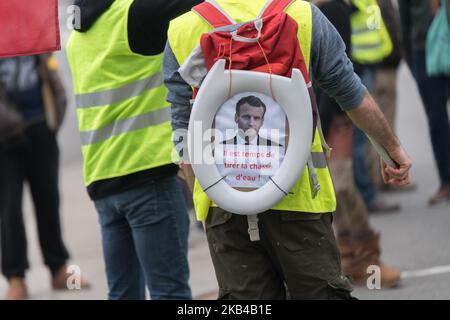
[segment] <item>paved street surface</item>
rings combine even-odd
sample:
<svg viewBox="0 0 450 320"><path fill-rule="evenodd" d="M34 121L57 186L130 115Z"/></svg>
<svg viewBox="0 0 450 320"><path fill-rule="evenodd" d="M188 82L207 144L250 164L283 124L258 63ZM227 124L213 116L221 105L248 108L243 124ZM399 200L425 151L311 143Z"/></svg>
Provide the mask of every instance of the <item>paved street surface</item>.
<svg viewBox="0 0 450 320"><path fill-rule="evenodd" d="M402 210L397 213L371 215L371 222L374 228L382 233L382 259L385 263L397 267L403 271L403 282L400 288L389 290L371 290L361 287L355 288L354 295L361 299L450 299L450 251L447 246L450 241L450 202L446 203L431 209L427 205L427 198L437 190L437 175L433 161L426 121L416 87L408 70L402 65L399 80L399 105L397 121L397 132L414 162L413 177L418 187L417 191L383 195L387 199L401 202ZM83 275L93 283L93 289L68 292L53 292L50 288L50 277L42 261L39 250L34 217L28 194L26 196L24 208L29 246L30 269L27 275L27 279L32 299L105 299L107 290L101 247L100 231L95 210L88 197L82 182L81 159L75 111L72 103L59 139L62 153L61 183L62 203L62 220L65 239L72 256L71 264L79 266ZM217 289L214 273L204 235L193 222L191 230L189 259L191 268L191 284L194 296L199 299L213 298ZM71 91L71 80L64 51L57 54L67 88ZM69 34L65 26L65 7L60 10L62 25L62 36L65 43ZM5 281L0 279L0 296L5 291L6 285Z"/></svg>

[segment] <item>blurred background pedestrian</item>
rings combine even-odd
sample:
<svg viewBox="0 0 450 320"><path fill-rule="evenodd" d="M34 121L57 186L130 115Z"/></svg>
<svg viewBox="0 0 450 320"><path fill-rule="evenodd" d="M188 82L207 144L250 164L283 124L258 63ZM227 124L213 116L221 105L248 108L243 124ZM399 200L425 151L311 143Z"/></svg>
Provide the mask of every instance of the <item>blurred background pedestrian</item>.
<svg viewBox="0 0 450 320"><path fill-rule="evenodd" d="M417 83L418 88L425 110L428 122L431 143L440 181L436 183L436 191L428 200L429 205L433 205L450 199L450 123L447 105L450 93L450 75L428 75L426 68L426 52L425 47L427 34L434 18L432 0L399 0L399 5L402 28L403 41L406 59L409 67ZM436 9L438 2L434 2ZM435 43L436 47L441 44Z"/></svg>
<svg viewBox="0 0 450 320"><path fill-rule="evenodd" d="M323 122L323 129L326 140L332 149L330 164L330 168L336 193L337 203L334 224L339 249L341 256L341 265L343 273L350 276L355 284L364 284L369 276L366 269L373 265L380 267L381 283L383 288L395 287L400 281L400 271L381 262L380 233L375 231L370 224L367 207L354 181L352 153L352 123L348 116L344 113L334 99L330 98L321 90L317 89L317 100L321 118ZM351 32L350 17L352 9L350 1L344 0L317 0L312 2L317 4L324 14L336 28L344 41L349 57L351 52Z"/></svg>
<svg viewBox="0 0 450 320"><path fill-rule="evenodd" d="M59 152L56 136L64 117L66 105L65 92L56 70L56 60L48 55L0 59L0 91L3 91L1 103L7 103L17 110L24 127L23 131L11 136L0 138L0 199L0 220L2 272L10 284L5 299L24 299L29 295L25 281L25 274L29 266L27 255L27 243L22 210L23 187L25 180L29 185L34 204L40 246L45 264L49 269L52 277L51 284L54 289L67 289L67 279L70 274L66 273L66 264L69 258L69 254L63 241L59 209L60 199L58 183L59 173ZM85 288L90 285L82 278L81 285Z"/></svg>

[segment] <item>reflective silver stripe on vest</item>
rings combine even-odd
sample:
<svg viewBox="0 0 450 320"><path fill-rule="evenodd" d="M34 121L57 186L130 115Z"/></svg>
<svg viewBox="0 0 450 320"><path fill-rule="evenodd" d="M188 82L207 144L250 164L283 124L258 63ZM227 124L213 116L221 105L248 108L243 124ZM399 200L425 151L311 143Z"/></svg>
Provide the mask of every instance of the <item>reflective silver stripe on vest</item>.
<svg viewBox="0 0 450 320"><path fill-rule="evenodd" d="M161 86L163 82L163 77L161 71L151 77L145 79L139 80L121 87L114 89L108 90L92 93L83 94L79 94L75 96L77 108L84 108L108 105L112 104L132 98L140 95L146 91L152 89L157 88Z"/></svg>
<svg viewBox="0 0 450 320"><path fill-rule="evenodd" d="M373 44L358 45L354 45L352 46L352 50L355 52L363 51L377 49L383 46L384 45L380 42Z"/></svg>
<svg viewBox="0 0 450 320"><path fill-rule="evenodd" d="M171 115L170 106L165 108L123 120L119 120L107 126L97 130L85 131L80 132L81 142L83 146L99 143L104 141L112 137L125 133L134 131L152 126L158 125L171 120Z"/></svg>
<svg viewBox="0 0 450 320"><path fill-rule="evenodd" d="M357 35L359 35L373 31L374 30L372 30L367 27L363 27L359 28L352 28L351 34L354 36Z"/></svg>
<svg viewBox="0 0 450 320"><path fill-rule="evenodd" d="M322 152L311 152L311 157L314 168L318 169L322 169L327 168L327 163L325 154Z"/></svg>

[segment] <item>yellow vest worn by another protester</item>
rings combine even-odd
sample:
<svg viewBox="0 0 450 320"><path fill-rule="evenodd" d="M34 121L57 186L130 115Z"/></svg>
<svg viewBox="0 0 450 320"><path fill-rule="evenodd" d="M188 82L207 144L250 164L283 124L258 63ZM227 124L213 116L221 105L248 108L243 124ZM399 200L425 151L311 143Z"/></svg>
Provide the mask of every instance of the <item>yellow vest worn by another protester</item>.
<svg viewBox="0 0 450 320"><path fill-rule="evenodd" d="M351 22L352 34L351 38L352 50L352 60L361 64L372 64L380 62L392 52L393 46L388 32L381 15L381 12L376 0L353 0L352 3L357 9L351 16Z"/></svg>
<svg viewBox="0 0 450 320"><path fill-rule="evenodd" d="M84 181L87 186L96 181L122 176L172 163L171 152L173 145L171 141L170 106L166 101L167 89L163 86L162 67L163 55L145 56L133 53L129 47L128 34L128 13L133 0L122 0L114 2L86 33L73 32L67 46L67 53L73 77L76 105L84 162Z"/></svg>
<svg viewBox="0 0 450 320"><path fill-rule="evenodd" d="M320 136L316 129L315 138L311 150L313 156L323 159L322 165L315 168L321 188L316 197L313 198L310 184L308 167L304 170L301 177L290 193L271 209L315 213L329 213L336 210L336 200L330 174L325 159ZM172 21L169 30L169 42L179 64L182 65L199 43L202 34L210 32L212 27L197 14L191 11ZM298 36L307 67L309 68L311 47L312 29L312 11L309 3L302 1L294 1L286 11L299 25ZM254 20L268 0L239 1L219 0L217 1L228 14L238 23ZM203 191L200 185L196 182L194 193L194 202L197 218L201 221L205 220L211 206L215 206Z"/></svg>

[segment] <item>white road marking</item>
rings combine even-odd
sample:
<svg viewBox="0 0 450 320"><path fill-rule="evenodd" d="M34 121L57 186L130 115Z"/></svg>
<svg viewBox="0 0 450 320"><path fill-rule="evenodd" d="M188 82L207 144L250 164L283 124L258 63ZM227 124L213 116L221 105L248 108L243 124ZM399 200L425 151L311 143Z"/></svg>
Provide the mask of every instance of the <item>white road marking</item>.
<svg viewBox="0 0 450 320"><path fill-rule="evenodd" d="M447 265L443 266L438 266L420 270L404 271L400 274L402 279L411 278L424 277L434 275L442 274L446 273L450 273L450 265Z"/></svg>

